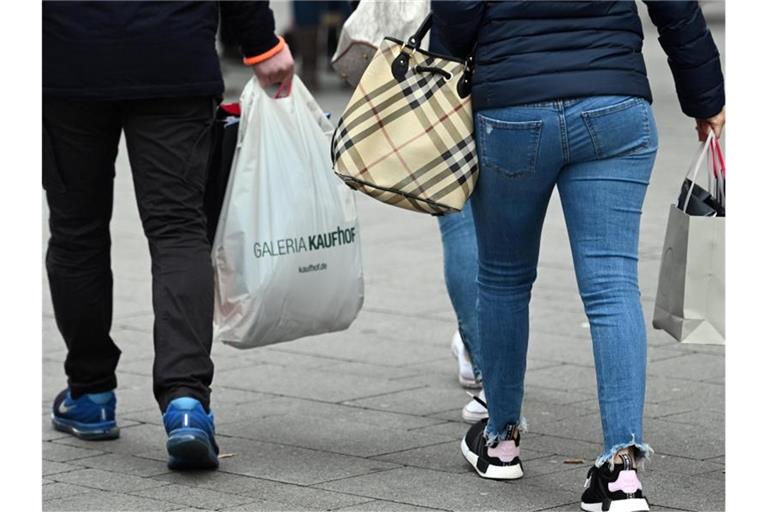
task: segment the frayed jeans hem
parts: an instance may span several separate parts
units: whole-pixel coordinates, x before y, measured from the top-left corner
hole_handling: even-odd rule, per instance
[[[595,466],[599,467],[608,461],[612,469],[613,466],[614,456],[621,450],[625,448],[634,447],[635,449],[635,459],[638,467],[643,468],[645,460],[649,460],[654,451],[648,443],[637,443],[635,440],[635,436],[633,433],[630,442],[617,444],[605,451],[602,455],[596,459]]]
[[[486,446],[492,446],[501,441],[511,439],[511,435],[516,427],[519,433],[524,433],[528,431],[528,425],[525,417],[521,417],[518,423],[508,424],[502,432],[491,432],[487,424],[484,433],[486,440]]]

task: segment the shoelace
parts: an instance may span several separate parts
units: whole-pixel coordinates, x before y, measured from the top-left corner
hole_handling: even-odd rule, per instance
[[[474,400],[487,409],[488,407],[486,402],[479,398],[479,396],[474,395],[471,393],[467,391],[466,393]]]

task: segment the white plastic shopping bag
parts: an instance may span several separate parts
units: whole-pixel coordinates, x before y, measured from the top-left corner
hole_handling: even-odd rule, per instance
[[[248,83],[241,96],[242,116],[232,170],[213,246],[212,254],[215,271],[214,340],[240,348],[248,348],[292,340],[302,337],[346,329],[355,318],[363,303],[363,282],[358,219],[352,191],[336,178],[332,170],[328,133],[334,128],[298,77],[294,77],[292,91],[288,97],[273,100],[259,85],[255,78]]]

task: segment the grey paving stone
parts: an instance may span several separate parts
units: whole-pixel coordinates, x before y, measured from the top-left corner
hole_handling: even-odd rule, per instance
[[[720,432],[724,431],[725,419],[725,410],[701,409],[696,409],[689,411],[666,415],[659,419],[671,422],[695,425],[705,429],[714,429]]]
[[[217,383],[230,387],[241,389],[256,389],[270,393],[331,402],[340,402],[357,398],[407,389],[409,385],[385,379],[342,374],[335,375],[310,369],[287,367],[266,364],[258,366],[258,371],[245,368],[220,372],[216,376]]]
[[[724,454],[725,450],[724,441],[724,425],[712,425],[708,428],[703,428],[697,425],[671,422],[660,419],[649,419],[645,422],[645,438],[658,453],[701,459]]]
[[[536,458],[531,458],[529,454],[533,451],[526,448],[524,451],[521,450],[525,478],[533,478],[542,475],[548,475],[557,474],[570,471],[578,472],[576,468],[581,468],[585,476],[591,464],[594,462],[594,458],[571,458],[555,455],[547,455]]]
[[[530,511],[567,502],[566,494],[558,489],[542,494],[541,489],[527,485],[522,481],[507,483],[484,480],[473,474],[460,475],[423,469],[403,468],[384,472],[379,474],[340,480],[321,485],[320,487],[378,499],[391,500],[409,504],[453,510],[503,510]]]
[[[353,476],[379,472],[396,466],[395,464],[321,451],[311,450],[298,447],[286,446],[246,439],[221,437],[218,441],[223,453],[230,453],[234,456],[221,460],[221,468],[224,472],[297,484],[308,485]]]
[[[701,511],[725,511],[725,490],[724,481],[718,482],[711,479],[681,475],[671,479],[669,473],[649,472],[641,476],[644,488],[647,492],[650,503],[678,509]]]
[[[91,488],[74,485],[58,482],[54,482],[50,484],[42,486],[42,498],[44,502],[47,501],[83,494],[95,491]]]
[[[213,490],[199,487],[174,484],[131,493],[135,495],[188,506],[211,510],[233,507],[253,501],[253,499],[243,496]]]
[[[71,511],[75,512],[94,511],[106,512],[111,511],[169,511],[179,509],[178,504],[171,503],[115,492],[96,491],[88,493],[44,502],[43,511]]]
[[[352,512],[356,511],[363,512],[420,512],[432,510],[442,510],[440,509],[430,508],[381,500],[373,500],[362,504],[336,509],[338,511],[345,511]]]
[[[165,463],[150,459],[138,457],[122,453],[111,453],[80,460],[78,463],[85,467],[144,477],[169,473]]]
[[[724,410],[724,385],[700,382],[694,384],[688,381],[664,377],[649,378],[646,387],[646,403],[662,403],[675,401],[693,408]]]
[[[647,368],[648,375],[658,375],[663,377],[685,379],[695,381],[723,381],[725,370],[725,363],[724,358],[720,355],[716,355],[696,353],[692,354],[683,354],[676,358],[666,359],[662,361],[651,362]]]
[[[53,442],[44,442],[42,450],[44,460],[59,462],[65,462],[96,456],[104,453],[103,451],[95,449],[70,446]],[[92,443],[93,446],[99,446]]]
[[[264,512],[281,511],[292,512],[296,510],[292,505],[266,500],[254,500],[246,504],[222,509],[222,512]],[[310,505],[304,510],[319,511],[324,509]]]
[[[530,449],[539,452],[547,453],[561,456],[565,459],[582,459],[588,461],[597,459],[602,450],[602,445],[597,443],[578,440],[571,438],[565,438],[547,435],[540,435],[534,436],[526,435],[521,442],[521,450],[526,450]]]
[[[724,484],[726,476],[726,471],[722,467],[719,469],[694,475],[701,478],[705,478],[715,480]]]
[[[664,472],[673,474],[694,475],[718,470],[722,471],[723,466],[715,462],[705,461],[689,458],[679,457],[671,455],[666,455],[662,453],[655,453],[650,460],[646,462],[645,467],[648,472]]]
[[[583,392],[589,393],[593,396],[596,396],[596,379],[594,367],[578,366],[571,364],[563,364],[563,365],[545,368],[526,372],[525,379],[526,384],[539,387],[563,390],[570,390],[576,388]]]
[[[245,418],[253,418],[256,422],[260,418],[290,415],[302,417],[306,421],[311,421],[316,418],[331,420],[342,417],[352,421],[389,429],[412,429],[440,423],[439,419],[421,417],[405,414],[373,410],[349,404],[336,404],[283,396],[279,397],[273,396],[265,401],[243,404],[241,415]]]
[[[378,378],[397,379],[412,377],[424,374],[429,371],[430,366],[435,363],[418,363],[412,366],[401,366],[397,367],[351,361],[345,361],[341,362],[334,362],[324,365],[317,370],[332,373],[340,373],[363,376],[369,376]],[[445,372],[449,366],[445,360],[441,360],[438,366]]]
[[[541,508],[541,512],[581,512],[580,501],[570,503],[550,508],[542,509]]]
[[[390,366],[401,366],[421,362],[429,362],[445,356],[450,337],[446,337],[442,346],[437,346],[424,342],[419,339],[408,339],[404,336],[400,336],[393,333],[374,336],[356,336],[352,333],[343,332],[336,335],[324,335],[312,338],[303,339],[281,345],[280,349],[289,352],[295,352],[304,354],[337,355],[352,361]],[[400,327],[400,323],[406,323],[411,321],[411,317],[399,317],[395,315],[380,315],[384,318],[374,318],[380,323],[386,324],[390,329],[394,326]]]
[[[56,476],[56,480],[62,482],[101,490],[119,492],[127,492],[134,491],[167,485],[166,482],[159,481],[127,474],[101,470],[97,469],[87,469],[86,468],[65,473],[61,473]]]
[[[160,480],[188,486],[195,486],[206,489],[212,489],[223,493],[234,494],[248,497],[260,503],[267,501],[278,504],[282,507],[293,507],[293,510],[302,510],[316,507],[322,510],[335,509],[341,507],[350,506],[367,501],[367,499],[345,494],[292,484],[244,476],[221,471],[215,472],[198,472],[186,473],[174,472],[155,477]]]
[[[368,457],[435,443],[449,438],[412,431],[408,435],[404,435],[401,429],[384,428],[367,422],[356,421],[344,414],[344,409],[339,408],[339,413],[335,419],[290,414],[282,416],[262,418],[255,423],[251,420],[225,425],[218,430],[223,434],[238,437],[252,439],[364,457]]]
[[[84,468],[82,466],[70,463],[63,463],[43,460],[42,467],[42,475],[51,477],[52,479],[54,474],[55,475],[72,471]]]
[[[437,388],[425,386],[414,389],[407,389],[403,391],[377,395],[373,397],[347,401],[347,404],[385,411],[390,411],[416,415],[428,415],[448,411],[460,411],[468,399],[467,395],[454,387],[453,389]]]

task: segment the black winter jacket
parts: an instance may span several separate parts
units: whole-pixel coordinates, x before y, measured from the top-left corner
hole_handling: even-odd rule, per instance
[[[476,64],[472,90],[473,107],[478,110],[557,99],[601,95],[629,95],[652,99],[641,49],[644,39],[635,1],[432,1],[433,29],[431,49],[465,59],[475,49]],[[645,1],[652,21],[658,29],[660,43],[667,55],[683,112],[691,117],[705,118],[718,114],[724,105],[724,83],[718,52],[697,1],[650,1]]]
[[[49,2],[43,2],[43,95],[105,100],[182,96],[220,96],[224,89],[215,43],[219,15],[238,41],[245,56],[259,55],[279,44],[274,32],[274,18],[267,1],[249,2],[165,2],[161,1],[117,2]]]

